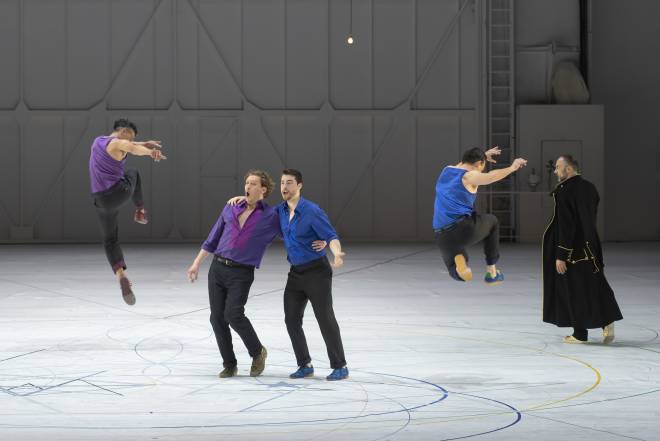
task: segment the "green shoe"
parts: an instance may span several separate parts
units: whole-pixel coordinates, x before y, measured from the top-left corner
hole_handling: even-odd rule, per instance
[[[504,277],[500,270],[497,270],[496,275],[494,278],[489,272],[486,273],[484,277],[484,281],[489,285],[497,285],[502,283],[504,279]]]
[[[265,369],[265,363],[267,356],[267,352],[266,348],[262,346],[261,350],[253,359],[250,371],[250,376],[255,377],[259,376]]]
[[[218,374],[219,378],[227,378],[232,377],[237,375],[238,371],[237,366],[232,366],[234,367],[226,367]]]

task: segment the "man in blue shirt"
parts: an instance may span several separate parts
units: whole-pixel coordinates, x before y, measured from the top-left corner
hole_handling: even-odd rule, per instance
[[[332,299],[332,267],[342,266],[344,253],[337,235],[326,214],[318,205],[301,197],[303,183],[301,171],[293,169],[287,169],[282,172],[281,183],[281,192],[284,202],[277,206],[282,233],[291,265],[284,294],[285,321],[299,367],[297,371],[291,374],[290,378],[300,378],[311,377],[314,372],[302,324],[304,312],[308,301],[311,303],[325,343],[333,372],[325,378],[331,381],[346,379],[349,374],[345,358],[339,327],[334,314]],[[325,250],[319,251],[311,250],[307,244],[316,240],[322,240],[327,242],[334,256],[333,265],[329,263]]]
[[[485,282],[490,285],[501,283],[504,275],[495,267],[499,257],[499,230],[498,219],[492,214],[478,214],[473,210],[479,186],[492,184],[505,178],[525,165],[527,161],[521,158],[515,159],[509,167],[484,172],[487,162],[496,162],[493,156],[499,155],[501,151],[497,146],[485,152],[478,148],[473,148],[465,152],[460,163],[454,166],[446,166],[437,179],[433,223],[436,241],[442,253],[444,261],[452,278],[459,281],[472,281],[472,270],[468,265],[467,246],[483,242],[487,268],[487,272],[484,278]]]

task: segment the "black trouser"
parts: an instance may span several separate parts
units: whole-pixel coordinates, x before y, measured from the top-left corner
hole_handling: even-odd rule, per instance
[[[140,175],[138,171],[134,169],[128,169],[120,180],[112,187],[104,191],[92,194],[93,202],[97,212],[103,236],[103,243],[107,259],[115,273],[121,268],[126,269],[122,250],[119,244],[118,227],[118,218],[119,208],[123,205],[130,199],[136,207],[143,207],[143,200]]]
[[[295,354],[298,366],[303,366],[311,362],[310,356],[303,328],[303,317],[307,302],[311,302],[312,307],[325,343],[331,367],[335,369],[344,367],[346,363],[339,327],[335,317],[332,302],[332,279],[333,271],[326,257],[298,266],[291,266],[284,294],[284,301],[285,321]]]
[[[214,258],[209,270],[208,283],[210,310],[210,320],[223,361],[223,367],[233,367],[237,365],[237,361],[233,348],[230,326],[240,337],[247,348],[250,356],[254,357],[260,353],[262,346],[251,323],[244,313],[249,291],[254,279],[254,267],[240,266],[228,266]]]
[[[499,259],[499,231],[498,220],[493,214],[486,214],[482,215],[474,213],[441,230],[436,231],[435,237],[436,241],[441,250],[443,259],[449,271],[450,276],[456,280],[462,281],[456,270],[454,259],[455,255],[462,254],[465,258],[467,262],[469,259],[465,248],[483,241],[484,251],[487,265],[495,265]]]

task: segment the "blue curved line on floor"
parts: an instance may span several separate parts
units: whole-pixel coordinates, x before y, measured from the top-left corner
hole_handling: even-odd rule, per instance
[[[468,394],[455,392],[451,392],[452,394],[459,395],[467,396],[484,400],[493,402],[504,406],[512,410],[516,415],[516,419],[512,423],[498,428],[483,432],[475,434],[451,438],[446,438],[439,441],[452,441],[470,438],[489,434],[504,430],[509,428],[515,425],[521,421],[522,415],[520,411],[512,406],[504,402],[489,398]]]
[[[470,394],[455,392],[448,392],[443,388],[436,384],[425,380],[416,379],[390,374],[386,374],[371,372],[368,373],[379,375],[412,380],[428,384],[438,388],[450,394],[467,396],[496,403],[506,407],[513,411],[516,415],[515,421],[504,426],[487,431],[474,434],[451,438],[442,439],[438,441],[451,441],[465,439],[473,437],[480,436],[504,430],[509,428],[520,422],[522,418],[522,415],[520,411],[514,407],[506,403],[493,399]]]
[[[287,421],[267,423],[255,423],[211,425],[157,426],[153,426],[154,429],[162,429],[201,428],[235,427],[254,426],[269,426],[290,425],[301,424],[318,423],[347,420],[353,420],[376,416],[389,415],[399,413],[408,412],[430,406],[438,403],[446,399],[449,394],[447,390],[436,384],[424,380],[407,377],[388,374],[369,372],[369,373],[378,375],[405,379],[421,383],[427,384],[434,387],[442,393],[441,397],[431,402],[407,408],[392,411],[378,412],[357,416],[353,416],[307,420],[291,421]]]
[[[114,429],[123,430],[138,429],[136,430],[163,429],[210,428],[233,427],[275,426],[320,423],[347,420],[354,420],[369,417],[395,414],[405,412],[410,416],[411,411],[427,407],[440,402],[448,398],[450,392],[438,385],[429,381],[396,375],[362,371],[363,372],[383,376],[404,379],[426,384],[432,386],[441,392],[442,396],[436,400],[420,405],[393,411],[379,412],[358,416],[343,417],[294,421],[286,421],[266,423],[219,424],[215,425],[192,425],[170,426],[132,427],[82,427],[60,426],[36,427],[25,427],[30,429],[39,428],[47,428],[51,429],[56,428],[64,428],[84,430],[101,430]],[[479,399],[496,403],[506,407],[516,413],[516,420],[504,426],[487,431],[458,437],[443,439],[439,441],[451,441],[465,439],[484,435],[500,431],[511,427],[521,421],[522,415],[517,409],[506,403],[492,399],[475,395],[455,392],[451,394],[468,396]]]

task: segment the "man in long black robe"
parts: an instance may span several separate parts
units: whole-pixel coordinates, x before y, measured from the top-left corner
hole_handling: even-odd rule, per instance
[[[565,343],[582,343],[587,341],[588,329],[603,328],[603,343],[610,343],[614,338],[614,321],[623,319],[612,289],[605,278],[601,244],[597,231],[596,224],[599,195],[594,185],[581,177],[578,173],[578,163],[569,155],[563,155],[556,161],[555,170],[559,183],[552,193],[555,203],[553,217],[544,234],[543,241],[543,321],[562,327],[574,327],[573,334],[564,338]]]

